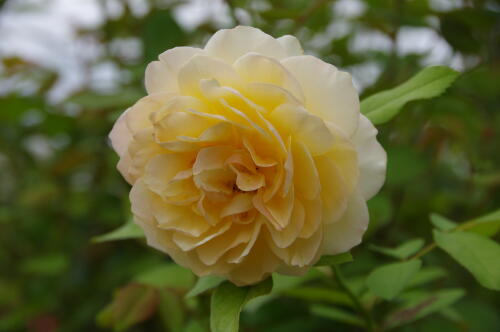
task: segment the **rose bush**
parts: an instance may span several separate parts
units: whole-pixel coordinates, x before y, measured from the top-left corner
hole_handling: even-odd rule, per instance
[[[112,145],[120,157],[118,169],[132,187],[130,197],[135,222],[144,230],[148,244],[168,254],[179,264],[189,268],[199,275],[221,275],[238,285],[257,283],[271,273],[299,274],[304,272],[323,255],[345,252],[360,243],[369,221],[366,203],[381,187],[385,178],[386,154],[376,139],[377,131],[368,119],[359,113],[359,99],[350,75],[315,57],[304,55],[298,40],[290,35],[276,39],[255,28],[241,26],[233,29],[217,31],[204,48],[179,47],[166,51],[146,68],[147,95],[121,115],[110,134]]]

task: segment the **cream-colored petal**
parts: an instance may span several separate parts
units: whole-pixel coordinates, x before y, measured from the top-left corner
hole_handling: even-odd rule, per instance
[[[200,259],[204,264],[211,265],[215,264],[228,251],[242,244],[248,243],[251,239],[254,232],[255,225],[243,225],[233,224],[229,230],[216,238],[196,248],[196,251]]]
[[[321,253],[320,251],[322,242],[323,232],[320,227],[311,237],[306,239],[302,238],[297,240],[288,248],[287,248],[290,254],[290,265],[301,267],[306,266],[310,266],[320,257]]]
[[[284,135],[291,135],[294,140],[303,143],[313,156],[322,154],[330,150],[335,142],[334,137],[322,119],[314,115],[309,113],[302,107],[289,104],[283,104],[278,107],[270,114],[269,119],[280,132]]]
[[[345,134],[331,123],[327,123],[328,126],[335,138],[335,142],[331,150],[324,155],[333,161],[337,169],[344,180],[347,189],[346,195],[349,197],[358,185],[359,175],[358,158],[358,154],[355,146],[351,140],[345,136]]]
[[[267,142],[257,142],[260,144],[256,144],[252,143],[258,138],[250,139],[244,136],[243,141],[244,146],[250,154],[255,164],[260,167],[268,167],[273,166],[277,164],[276,160],[271,153],[268,152],[268,149],[263,149],[257,150],[257,147],[261,148],[264,147],[261,143],[269,143]]]
[[[132,133],[129,129],[126,123],[126,118],[127,114],[130,109],[126,110],[128,111],[123,112],[120,116],[116,121],[109,135],[109,138],[112,146],[116,153],[121,157],[125,154],[128,147],[132,138]]]
[[[253,191],[259,189],[265,185],[265,179],[263,175],[257,172],[249,172],[248,169],[239,165],[230,165],[230,167],[236,175],[236,185],[240,190],[245,191]]]
[[[263,197],[262,192],[259,191],[254,197],[253,200],[254,205],[269,221],[277,230],[281,230],[285,228],[289,224],[293,209],[294,205],[294,192],[293,187],[286,196],[276,195],[266,202],[263,201]]]
[[[169,153],[167,154],[161,154],[154,157],[149,161],[145,169],[144,182],[151,190],[161,196],[163,196],[168,187],[169,182],[180,172],[191,168],[191,166],[194,161],[195,155],[191,153]]]
[[[290,92],[288,90],[277,85],[266,83],[258,83],[254,82],[252,83],[247,83],[242,90],[245,96],[246,97],[251,100],[258,105],[266,110],[266,113],[270,112],[274,109],[280,105],[287,103],[297,105],[302,105],[302,103]]]
[[[215,58],[206,56],[196,55],[187,62],[179,71],[178,78],[179,89],[182,94],[187,95],[202,97],[203,93],[200,89],[200,82],[203,80],[216,80],[220,85],[238,88],[241,84],[239,76],[231,66],[224,62]]]
[[[376,138],[378,131],[368,119],[364,115],[360,115],[359,127],[352,138],[357,150],[359,170],[360,172],[359,183],[358,187],[365,200],[367,200],[374,196],[381,188],[385,180],[387,160],[387,154]]]
[[[223,109],[227,112],[223,113],[227,116],[226,117],[237,123],[243,124],[243,128],[250,128],[255,130],[261,135],[265,137],[271,136],[260,126],[246,115],[245,113],[230,105],[223,99],[220,99],[219,101]]]
[[[153,140],[153,132],[152,128],[146,128],[136,133],[130,143],[127,152],[121,157],[117,167],[120,172],[129,183],[133,184],[137,179],[143,175],[146,164],[155,156],[166,152],[166,150],[164,149]]]
[[[297,238],[288,248],[270,247],[276,255],[284,261],[288,265],[300,267],[311,266],[320,257],[323,232],[322,228],[318,228],[310,238]]]
[[[335,67],[313,56],[295,56],[283,60],[282,63],[292,74],[300,84],[306,100],[305,105],[308,111],[328,121],[332,121],[336,126],[340,128],[349,136],[356,130],[358,124],[359,110],[359,98],[351,77],[348,73],[337,70]]]
[[[321,189],[321,185],[319,181],[319,175],[312,157],[309,151],[303,143],[299,141],[294,141],[292,144],[292,148],[293,162],[295,170],[293,183],[295,187],[295,191],[297,195],[306,199],[307,200],[311,200],[318,196]]]
[[[216,169],[220,169],[224,168],[226,160],[234,153],[234,148],[230,146],[213,146],[204,148],[199,151],[195,162],[193,166],[193,174],[199,174],[203,171]]]
[[[131,203],[131,209],[134,216],[146,221],[153,222],[154,218],[154,214],[152,212],[151,202],[152,200],[152,194],[142,180],[138,180],[133,186],[129,194],[129,198]]]
[[[175,244],[185,251],[188,251],[200,246],[217,237],[229,230],[232,223],[226,222],[224,223],[220,223],[214,226],[210,227],[207,231],[202,234],[198,236],[193,236],[189,235],[185,232],[175,232],[172,238]]]
[[[200,199],[197,204],[193,207],[197,214],[201,215],[205,218],[207,222],[214,226],[222,222],[228,222],[220,217],[222,209],[230,202],[231,198],[231,194],[227,194],[216,188],[214,191],[203,191]]]
[[[160,61],[153,61],[147,66],[145,76],[145,84],[148,94],[160,92],[179,92],[177,77],[180,68],[191,59],[194,55],[203,53],[203,50],[197,48],[187,47],[178,47],[165,51],[159,57]]]
[[[179,90],[171,83],[176,81],[175,76],[170,72],[165,64],[159,61],[153,61],[148,64],[146,68],[145,75],[145,87],[148,94],[156,93],[161,92],[173,92]]]
[[[204,130],[202,134],[197,137],[188,136],[182,135],[177,136],[178,139],[189,142],[206,143],[218,143],[224,145],[235,142],[234,131],[232,124],[225,122],[220,122]]]
[[[349,201],[344,215],[337,221],[333,223],[325,225],[325,231],[323,247],[323,254],[332,255],[348,251],[349,250],[360,243],[362,239],[362,237],[368,226],[369,218],[368,210],[364,198],[357,192]]]
[[[229,280],[238,286],[243,286],[256,283],[271,275],[279,266],[281,262],[268,247],[264,238],[261,235],[257,240],[252,249],[242,262],[229,272],[227,276]],[[238,248],[232,249],[237,250]]]
[[[250,52],[254,52],[277,59],[281,59],[287,56],[284,49],[277,40],[258,29],[247,26],[238,26],[232,29],[225,29],[217,31],[210,39],[205,46],[205,50],[208,55],[216,57],[225,61],[231,64],[243,55]]]
[[[304,224],[301,231],[299,235],[300,238],[308,238],[312,236],[316,232],[319,227],[322,227],[323,215],[323,203],[319,194],[318,197],[311,200],[303,200],[302,202],[305,211],[305,215]]]
[[[221,210],[220,217],[221,218],[246,212],[253,209],[252,199],[254,194],[248,193],[239,193],[234,195],[231,201]]]
[[[197,187],[206,191],[213,192],[221,193],[229,195],[233,192],[233,186],[236,179],[236,176],[234,172],[228,169],[212,169],[208,170],[205,170],[200,173],[194,175],[194,181]]]
[[[263,217],[259,217],[252,226],[251,236],[247,243],[235,249],[228,253],[226,257],[229,263],[237,264],[242,262],[244,260],[255,251],[254,246],[258,240],[260,236],[263,223],[262,218]]]
[[[191,47],[176,47],[166,51],[159,55],[160,61],[166,65],[166,66],[172,73],[177,74],[181,67],[187,63],[193,56],[198,55],[202,55],[205,53],[202,49]]]
[[[161,103],[160,107],[157,108],[155,112],[151,112],[149,115],[149,119],[150,123],[154,124],[160,122],[167,116],[173,113],[178,112],[188,112],[192,110],[195,110],[199,112],[209,112],[209,107],[199,99],[191,96],[181,96],[177,95],[171,97],[167,100]],[[142,99],[151,98],[158,94],[155,94]]]
[[[334,163],[330,158],[323,156],[314,158],[322,186],[321,195],[323,202],[323,208],[322,212],[323,218],[323,223],[332,223],[337,221],[343,214],[347,204],[348,196],[346,196],[348,189],[343,178]]]
[[[249,83],[266,83],[279,86],[289,91],[297,99],[302,102],[304,101],[304,97],[300,85],[290,73],[282,66],[278,60],[255,53],[248,53],[237,60],[234,65],[236,70],[242,78],[244,80]]]
[[[291,215],[290,222],[286,228],[279,230],[267,223],[267,228],[271,236],[271,243],[268,244],[271,246],[276,246],[280,248],[285,248],[291,245],[295,241],[296,241],[303,227],[305,219],[305,210],[303,206],[297,199],[294,204],[293,211]]]
[[[178,136],[199,136],[207,129],[218,123],[217,120],[199,116],[196,114],[180,111],[178,112],[171,112],[164,116],[160,121],[156,122],[154,126],[155,134],[155,139],[159,144],[171,141],[178,140]]]
[[[289,137],[288,140],[287,148],[288,152],[285,160],[283,164],[284,175],[282,188],[281,189],[280,194],[282,197],[286,196],[289,192],[292,186],[295,172],[294,167],[294,161],[291,148],[291,137]]]
[[[176,94],[172,93],[161,92],[148,95],[140,99],[135,105],[131,107],[127,114],[126,122],[131,132],[135,133],[139,131],[152,126],[153,124],[150,118],[152,114],[160,110],[165,105],[169,103],[178,98]]]
[[[190,207],[186,206],[179,206],[166,203],[158,198],[152,201],[152,205],[153,213],[157,221],[158,225],[157,227],[161,229],[174,231],[193,237],[199,237],[210,229],[210,224],[202,217],[194,213]]]
[[[277,40],[282,46],[285,50],[286,53],[288,57],[293,56],[298,56],[303,54],[303,50],[301,45],[298,39],[295,37],[291,35],[285,35],[278,38],[277,39]]]

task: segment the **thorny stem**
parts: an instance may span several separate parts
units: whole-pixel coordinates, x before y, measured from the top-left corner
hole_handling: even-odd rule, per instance
[[[339,286],[346,292],[348,296],[352,301],[358,312],[362,315],[366,322],[366,326],[368,331],[375,331],[375,325],[372,317],[370,313],[366,308],[360,301],[358,297],[354,293],[348,285],[347,285],[338,265],[334,265],[330,268],[332,268],[334,275]]]

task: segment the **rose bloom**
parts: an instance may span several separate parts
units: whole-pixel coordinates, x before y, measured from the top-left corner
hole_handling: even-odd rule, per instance
[[[366,201],[378,192],[385,179],[386,153],[376,139],[377,131],[368,119],[360,113],[359,98],[350,75],[313,56],[305,55],[297,39],[288,35],[276,39],[255,28],[240,26],[233,29],[221,30],[214,34],[204,48],[178,47],[166,51],[147,67],[145,81],[148,94],[120,116],[110,134],[112,145],[120,157],[117,169],[132,186],[130,197],[135,222],[143,229],[149,245],[168,254],[179,264],[188,268],[198,275],[220,275],[240,286],[255,283],[275,272],[294,275],[303,273],[322,256],[345,252],[360,243],[369,221]]]

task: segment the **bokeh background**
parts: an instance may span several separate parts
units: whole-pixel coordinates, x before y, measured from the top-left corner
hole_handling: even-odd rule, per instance
[[[429,215],[433,211],[459,222],[490,212],[500,207],[500,2],[492,0],[229,0],[176,1],[172,0],[0,0],[0,331],[100,331],[95,316],[111,301],[113,291],[125,285],[140,271],[169,259],[148,248],[141,239],[93,244],[90,238],[116,228],[129,219],[128,186],[115,169],[117,157],[109,146],[107,135],[119,114],[144,94],[143,80],[145,66],[167,48],[184,45],[202,46],[209,36],[218,29],[242,24],[256,26],[276,37],[285,34],[296,34],[306,51],[351,73],[362,97],[397,85],[428,65],[448,65],[463,73],[451,89],[437,99],[409,104],[394,121],[379,127],[379,137],[389,156],[387,183],[379,194],[370,201],[371,226],[363,245],[352,251],[356,262],[346,266],[347,277],[363,276],[376,265],[387,261],[368,250],[369,244],[392,246],[414,237],[431,238]],[[448,277],[435,280],[438,286],[464,287],[468,294],[453,307],[453,312],[435,314],[398,330],[405,331],[500,331],[500,299],[498,293],[482,289],[464,269],[443,254],[436,251],[424,259],[449,272]],[[312,315],[307,308],[310,301],[322,301],[310,293],[289,292],[242,316],[243,331],[357,331],[347,325]],[[132,327],[131,331],[179,331],[159,309],[145,321]],[[205,326],[208,296],[199,298],[203,310],[181,307],[181,321],[200,320],[199,328]]]

